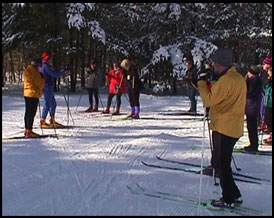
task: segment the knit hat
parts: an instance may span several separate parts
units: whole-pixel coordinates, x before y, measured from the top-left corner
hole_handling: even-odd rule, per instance
[[[213,58],[213,62],[220,64],[224,66],[232,66],[233,64],[233,54],[232,49],[228,48],[220,48],[222,49],[218,49],[215,54]]]
[[[252,65],[248,68],[248,72],[252,73],[253,75],[257,75],[261,72],[260,71],[257,65]]]
[[[267,57],[264,59],[263,64],[267,64],[271,66],[272,66],[272,57],[268,57],[270,56]]]
[[[44,52],[42,55],[43,61],[49,61],[47,60],[51,59],[51,54],[47,52]]]

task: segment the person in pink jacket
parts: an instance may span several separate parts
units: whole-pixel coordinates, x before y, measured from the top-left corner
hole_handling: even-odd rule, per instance
[[[114,61],[113,66],[113,70],[110,71],[106,76],[107,81],[109,86],[109,94],[108,96],[107,107],[105,111],[102,112],[106,114],[109,113],[110,113],[110,108],[113,97],[116,95],[117,100],[117,104],[115,112],[114,111],[113,115],[118,115],[120,114],[121,98],[122,94],[126,93],[126,81],[124,77],[123,69],[120,68],[118,63]]]

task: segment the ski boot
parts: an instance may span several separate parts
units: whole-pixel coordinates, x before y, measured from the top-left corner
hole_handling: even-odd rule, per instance
[[[91,104],[89,108],[84,111],[86,112],[92,112],[93,110],[93,106]]]
[[[36,138],[40,137],[40,135],[36,133],[35,133],[30,129],[26,129],[24,133],[25,138]]]
[[[41,119],[40,123],[40,127],[43,129],[51,128],[49,124],[47,123],[46,123],[45,119]]]
[[[50,126],[54,128],[61,128],[65,126],[55,121],[55,120],[52,116],[50,119]]]
[[[106,108],[106,110],[101,113],[105,114],[109,114],[110,112],[110,108],[108,108],[110,107]]]

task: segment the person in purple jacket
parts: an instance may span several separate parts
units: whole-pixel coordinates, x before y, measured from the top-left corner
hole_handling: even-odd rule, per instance
[[[59,72],[54,71],[51,67],[51,54],[47,52],[44,52],[42,56],[43,60],[42,65],[39,69],[39,70],[43,75],[45,79],[46,83],[43,93],[44,100],[42,114],[41,120],[40,122],[41,128],[64,127],[63,126],[63,125],[55,121],[55,113],[57,104],[54,95],[54,79],[62,76],[67,73],[68,69],[65,69]],[[50,115],[50,124],[46,123],[46,119],[48,112]]]
[[[251,65],[248,70],[246,77],[247,87],[247,95],[246,112],[248,135],[250,143],[250,145],[249,146],[244,148],[245,151],[256,152],[258,149],[258,134],[257,125],[259,117],[260,111],[260,104],[263,94],[262,96],[263,90],[263,86],[262,81],[259,75],[259,70],[257,66],[255,65]]]

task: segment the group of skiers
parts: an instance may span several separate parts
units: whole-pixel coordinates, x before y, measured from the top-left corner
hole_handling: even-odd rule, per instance
[[[140,95],[140,80],[139,76],[137,72],[132,65],[129,59],[124,59],[121,63],[115,62],[113,64],[113,68],[106,76],[106,80],[109,87],[109,92],[106,109],[102,113],[106,114],[110,113],[110,109],[113,97],[116,96],[116,108],[112,115],[120,115],[121,97],[123,94],[128,93],[129,101],[131,108],[131,113],[128,117],[135,119],[139,119],[140,107],[140,103],[139,99]],[[100,83],[101,73],[100,69],[96,67],[96,64],[94,60],[92,60],[89,67],[86,71],[86,86],[88,90],[89,95],[89,99],[90,107],[84,112],[93,112],[98,111],[98,102],[99,104],[98,95],[98,90]],[[95,106],[93,109],[93,94],[95,99]]]
[[[271,133],[271,144],[272,142],[272,58],[268,57],[263,61],[263,69],[268,72],[268,76],[265,81],[264,90],[259,73],[258,66],[251,66],[245,78],[237,70],[233,65],[233,51],[229,48],[223,48],[217,50],[213,58],[214,67],[218,78],[213,84],[209,82],[209,71],[203,71],[198,75],[192,60],[187,60],[186,65],[188,69],[185,79],[189,84],[189,97],[191,101],[191,105],[190,112],[197,112],[195,95],[199,93],[205,107],[209,108],[209,115],[211,120],[210,127],[212,134],[213,149],[212,154],[211,163],[219,177],[222,190],[222,198],[212,201],[211,205],[215,207],[226,208],[234,208],[235,205],[239,205],[243,202],[240,191],[235,183],[232,175],[231,162],[234,145],[243,134],[244,124],[244,117],[247,116],[247,126],[251,145],[246,150],[258,150],[258,141],[257,128],[262,93],[264,93],[265,116],[260,118],[267,123],[267,127]],[[26,104],[25,123],[25,137],[38,137],[39,135],[32,132],[33,121],[39,100],[43,91],[44,97],[44,103],[43,112],[41,118],[41,128],[63,126],[54,120],[56,105],[53,90],[54,79],[64,75],[69,69],[65,69],[60,72],[53,71],[50,65],[51,55],[45,52],[42,56],[43,57],[42,66],[38,67],[38,62],[33,62],[26,69],[24,73],[24,96]],[[110,108],[112,99],[116,94],[117,100],[117,106],[114,114],[120,114],[121,94],[128,93],[131,110],[129,117],[138,119],[140,111],[140,80],[137,72],[128,59],[124,59],[119,66],[118,62],[113,63],[113,69],[106,76],[109,87],[109,93],[107,107],[103,113],[110,113]],[[86,112],[98,111],[98,89],[100,72],[96,67],[96,63],[92,60],[88,69],[86,69],[86,79],[90,105]],[[45,123],[48,112],[50,113],[50,124]],[[93,109],[93,104],[92,95],[95,95],[95,106]]]
[[[40,122],[41,128],[63,127],[63,125],[55,121],[56,101],[54,95],[54,79],[62,76],[68,72],[68,69],[65,69],[59,72],[53,70],[51,66],[51,62],[52,58],[48,52],[44,52],[42,56],[42,66],[40,63],[40,59],[36,59],[32,61],[30,65],[25,69],[24,74],[24,96],[26,108],[24,117],[25,123],[25,130],[24,134],[26,138],[31,138],[40,137],[40,135],[32,131],[34,119],[37,109],[38,103],[40,109],[39,99],[43,93],[44,100],[43,109]],[[49,123],[46,122],[46,118],[49,112],[50,118]]]
[[[248,69],[245,77],[247,88],[247,99],[245,112],[247,124],[248,133],[250,144],[249,146],[245,147],[245,151],[257,151],[259,142],[258,137],[258,130],[262,130],[262,131],[270,134],[269,138],[266,139],[262,142],[272,144],[272,58],[267,56],[264,60],[262,65],[251,65]],[[219,76],[214,71],[209,63],[207,63],[198,71],[194,64],[193,59],[187,59],[186,62],[187,71],[183,79],[187,84],[188,95],[190,100],[190,108],[187,112],[193,113],[197,113],[197,102],[196,97],[199,93],[197,86],[198,81],[201,74],[206,75],[208,81],[211,86],[216,82]]]
[[[25,123],[25,130],[24,134],[26,138],[33,138],[41,136],[33,131],[32,130],[34,119],[39,102],[39,99],[43,93],[44,99],[43,109],[40,122],[40,128],[56,128],[63,127],[63,125],[55,121],[56,101],[54,95],[54,79],[64,76],[69,70],[68,68],[64,69],[59,72],[52,70],[51,63],[52,58],[49,52],[44,52],[42,56],[42,65],[40,65],[40,59],[33,60],[29,66],[24,70],[24,96],[26,108],[24,117]],[[106,76],[109,87],[109,93],[106,110],[101,113],[110,113],[110,108],[112,99],[116,94],[117,102],[116,110],[113,115],[120,115],[121,97],[123,93],[128,93],[131,109],[131,113],[128,117],[135,119],[139,119],[140,107],[140,103],[139,99],[140,95],[140,79],[138,74],[128,59],[124,59],[121,63],[116,62],[113,64],[113,68]],[[101,73],[94,60],[90,60],[89,67],[85,68],[86,87],[88,91],[90,107],[85,112],[97,112],[99,103],[99,91],[98,91],[100,84]],[[46,122],[46,118],[49,112],[50,118],[49,123]],[[93,95],[95,99],[95,104],[93,104]]]

